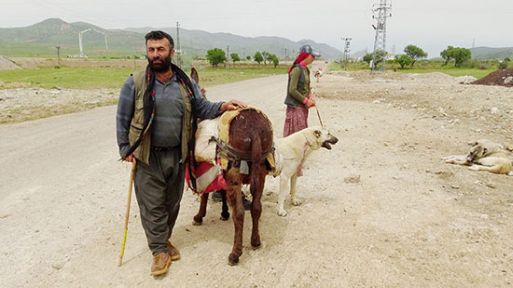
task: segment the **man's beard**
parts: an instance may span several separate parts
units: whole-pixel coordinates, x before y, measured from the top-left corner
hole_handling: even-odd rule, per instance
[[[171,58],[169,57],[168,57],[161,59],[162,58],[153,59],[153,60],[148,58],[148,62],[152,70],[156,72],[165,72],[169,70],[171,66]]]

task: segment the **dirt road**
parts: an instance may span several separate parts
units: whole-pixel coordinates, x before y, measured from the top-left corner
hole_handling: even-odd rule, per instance
[[[191,222],[199,204],[192,192],[185,192],[180,214],[172,239],[182,252],[182,260],[173,263],[167,276],[154,280],[149,274],[151,259],[138,215],[137,204],[133,201],[124,266],[117,267],[128,182],[129,166],[118,161],[115,139],[115,106],[18,124],[0,126],[0,148],[4,155],[0,171],[0,273],[1,287],[340,287],[510,287],[513,281],[513,177],[470,171],[463,167],[444,164],[439,158],[447,155],[464,153],[469,140],[487,138],[501,142],[513,142],[513,91],[507,88],[460,85],[457,79],[439,74],[421,75],[341,73],[324,76],[316,83],[319,109],[324,122],[341,141],[331,151],[323,150],[313,154],[303,177],[298,180],[299,193],[305,204],[296,208],[287,203],[288,217],[276,216],[277,180],[267,178],[261,227],[263,247],[254,251],[249,246],[250,214],[246,213],[244,249],[240,265],[229,267],[226,260],[232,245],[233,223],[219,221],[220,205],[211,202],[204,226],[193,226]],[[208,98],[214,100],[236,98],[261,107],[271,118],[277,135],[281,136],[284,112],[285,75],[208,88]],[[313,109],[310,115],[310,125],[319,124]]]

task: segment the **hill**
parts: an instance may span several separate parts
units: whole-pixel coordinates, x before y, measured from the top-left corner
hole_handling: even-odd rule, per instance
[[[61,56],[79,56],[78,33],[87,29],[93,29],[83,34],[83,50],[89,56],[121,57],[144,54],[144,33],[158,28],[148,28],[107,29],[91,24],[83,22],[69,23],[57,18],[51,18],[30,26],[14,28],[0,28],[0,55],[11,56],[29,56],[52,57],[56,54],[56,46],[60,46]],[[187,57],[204,56],[207,50],[214,48],[220,48],[226,50],[229,45],[230,53],[237,52],[240,56],[253,55],[257,51],[267,51],[277,55],[281,58],[292,57],[300,46],[307,43],[319,50],[325,59],[341,57],[342,52],[328,45],[308,40],[303,40],[296,42],[281,37],[258,37],[252,38],[226,33],[213,33],[197,30],[189,30],[180,28],[180,35],[181,47]],[[176,28],[171,27],[167,28],[159,28],[176,36]],[[108,50],[106,48],[105,39],[103,33],[107,36]]]
[[[475,59],[503,59],[507,57],[512,58],[513,60],[513,47],[496,48],[486,47],[477,47],[475,48],[471,48],[472,57]]]

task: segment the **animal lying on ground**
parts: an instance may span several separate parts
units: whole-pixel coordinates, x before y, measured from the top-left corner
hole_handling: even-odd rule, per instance
[[[296,191],[297,173],[305,161],[313,151],[317,150],[322,147],[330,150],[332,145],[336,144],[338,140],[335,136],[331,135],[327,129],[319,126],[307,128],[280,139],[276,140],[275,146],[276,150],[276,164],[277,168],[274,176],[280,175],[280,187],[278,197],[277,214],[286,217],[287,213],[284,208],[285,199],[290,192],[291,203],[296,206],[301,204],[300,200],[296,198]]]
[[[445,163],[469,166],[469,170],[482,171],[486,171],[497,174],[505,174],[513,177],[513,154],[502,145],[486,139],[481,139],[483,140],[473,141],[468,143],[471,147],[467,155],[455,155],[444,157]]]

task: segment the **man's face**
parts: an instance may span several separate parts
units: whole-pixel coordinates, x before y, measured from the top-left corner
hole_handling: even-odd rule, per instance
[[[151,39],[147,40],[146,45],[148,62],[150,66],[154,71],[158,72],[162,72],[166,71],[170,68],[171,64],[171,58],[174,54],[175,50],[171,48],[169,40],[165,38],[156,40]]]

